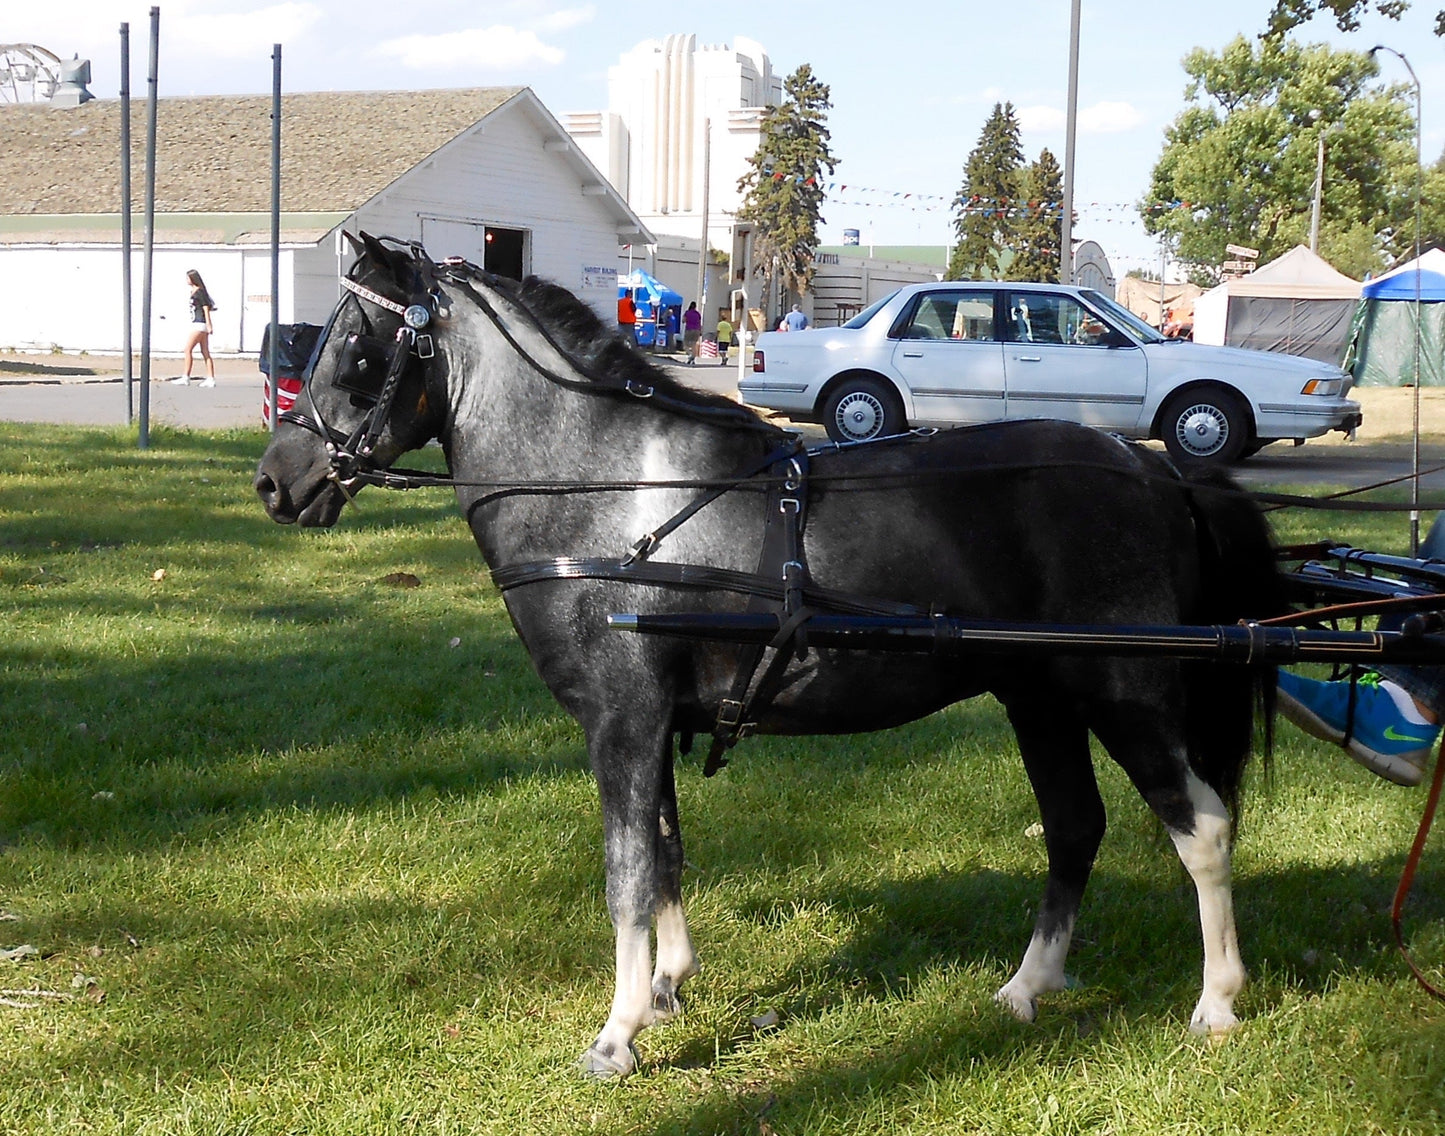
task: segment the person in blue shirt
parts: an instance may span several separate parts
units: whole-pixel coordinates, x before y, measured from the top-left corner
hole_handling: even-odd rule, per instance
[[[809,320],[801,310],[800,305],[794,303],[790,312],[785,316],[783,321],[788,331],[800,331],[806,329],[809,325]]]

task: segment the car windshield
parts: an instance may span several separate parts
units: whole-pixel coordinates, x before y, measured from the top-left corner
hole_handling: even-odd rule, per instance
[[[1090,303],[1100,309],[1118,323],[1123,325],[1131,334],[1147,343],[1167,342],[1167,338],[1132,312],[1100,292],[1090,289],[1083,289],[1080,294]]]
[[[861,328],[867,324],[879,310],[887,304],[898,294],[898,289],[865,308],[841,326],[846,328],[855,329]]]

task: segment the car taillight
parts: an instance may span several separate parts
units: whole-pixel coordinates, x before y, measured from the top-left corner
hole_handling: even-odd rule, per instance
[[[760,350],[754,350],[753,357],[752,369],[754,373],[761,373],[765,372],[765,363],[764,352]]]

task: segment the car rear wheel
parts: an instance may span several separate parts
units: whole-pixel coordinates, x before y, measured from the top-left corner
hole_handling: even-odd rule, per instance
[[[836,442],[860,442],[904,432],[907,428],[903,407],[895,391],[883,381],[862,376],[845,380],[834,388],[825,402],[822,418],[829,437]]]
[[[1170,456],[1180,464],[1228,464],[1239,459],[1251,443],[1250,420],[1247,408],[1236,394],[1220,388],[1204,388],[1185,392],[1171,397],[1165,405],[1160,420],[1160,434]]]

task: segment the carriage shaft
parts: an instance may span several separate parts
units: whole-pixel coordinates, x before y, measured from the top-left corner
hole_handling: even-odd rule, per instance
[[[1243,663],[1331,662],[1445,664],[1445,636],[1373,631],[1333,631],[1256,625],[1152,626],[1054,624],[966,620],[943,616],[881,617],[817,614],[806,622],[807,643],[817,647],[950,655],[1030,656],[1047,653],[1083,656],[1200,658]],[[777,617],[768,613],[612,614],[607,618],[610,628],[644,634],[733,643],[769,643],[781,628]]]

